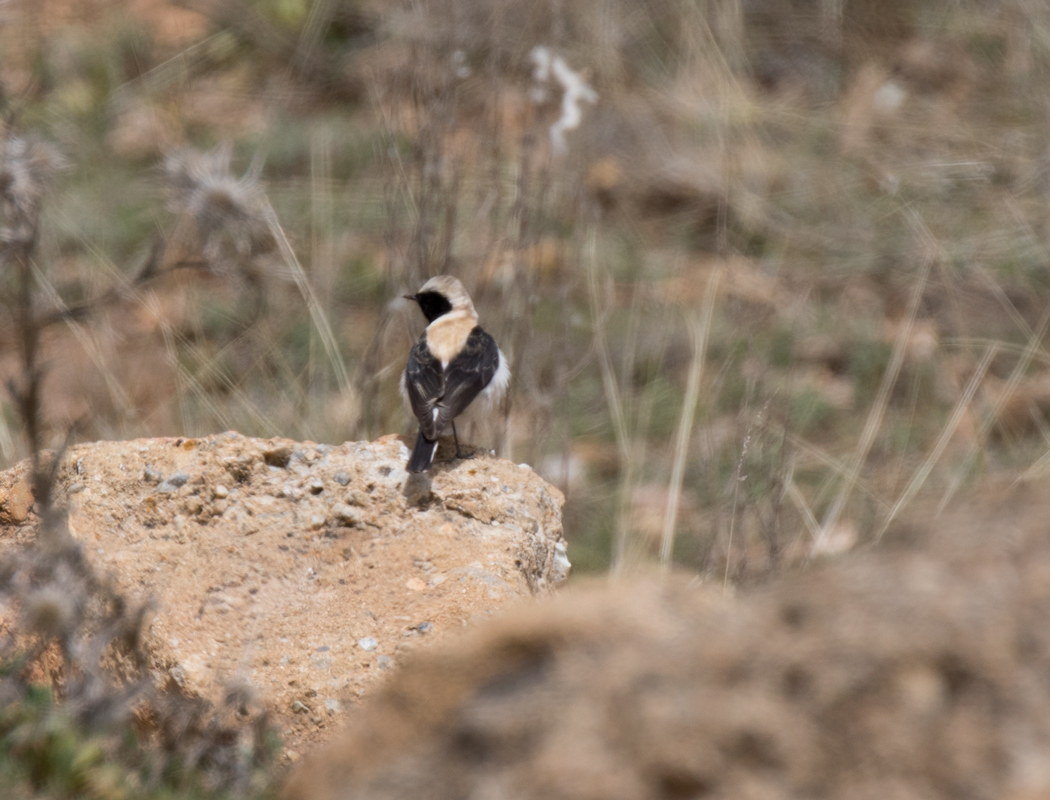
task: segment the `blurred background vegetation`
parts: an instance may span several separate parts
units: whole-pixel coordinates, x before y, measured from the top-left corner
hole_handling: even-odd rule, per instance
[[[1029,474],[1047,452],[1050,379],[1044,345],[1050,233],[1047,75],[1050,11],[1026,2],[673,0],[525,3],[497,0],[370,3],[363,0],[140,0],[129,2],[16,2],[3,6],[2,101],[17,135],[51,144],[63,162],[44,209],[36,260],[43,297],[58,310],[106,296],[103,307],[48,332],[46,416],[55,439],[74,423],[80,439],[240,432],[334,442],[412,429],[396,397],[397,374],[422,321],[398,297],[435,273],[454,272],[473,289],[482,318],[512,360],[515,384],[506,425],[475,437],[536,468],[566,491],[570,554],[580,570],[598,570],[654,556],[672,528],[674,559],[702,572],[739,580],[823,549],[846,549],[874,539],[896,509],[921,492],[945,502],[992,470]],[[16,416],[6,400],[0,415],[0,455],[6,465],[23,456]],[[12,373],[12,336],[0,339],[0,372]],[[134,279],[161,247],[160,268],[143,283]],[[580,117],[554,141],[567,104]],[[541,72],[536,47],[565,68]]]
[[[0,90],[9,138],[47,143],[61,163],[44,207],[34,264],[41,302],[64,321],[47,330],[44,413],[51,439],[59,442],[72,424],[80,440],[207,434],[223,430],[334,443],[413,430],[395,391],[406,353],[423,322],[399,297],[435,273],[456,273],[471,289],[482,319],[512,361],[511,406],[497,431],[476,431],[477,441],[532,466],[566,492],[565,527],[577,571],[615,570],[662,557],[727,586],[755,581],[777,568],[875,543],[892,518],[914,501],[941,508],[983,481],[1039,476],[1050,464],[1050,350],[1043,344],[1050,315],[1050,6],[1025,0],[535,0],[11,0],[0,7]],[[15,404],[0,399],[0,467],[26,456]],[[9,319],[0,320],[0,378],[18,374],[18,354]],[[14,185],[18,161],[9,146],[0,168],[1,191]]]

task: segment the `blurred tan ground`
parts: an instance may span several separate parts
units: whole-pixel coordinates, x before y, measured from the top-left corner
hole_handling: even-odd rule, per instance
[[[764,800],[811,797],[891,800],[909,798],[1034,798],[1050,796],[1050,543],[1045,484],[986,495],[930,524],[916,521],[893,528],[883,548],[789,575],[737,600],[724,598],[720,586],[696,586],[677,576],[662,587],[655,577],[612,586],[599,581],[501,618],[417,657],[354,720],[350,731],[294,775],[286,796],[299,799],[492,797],[633,800],[644,798],[724,798]]]

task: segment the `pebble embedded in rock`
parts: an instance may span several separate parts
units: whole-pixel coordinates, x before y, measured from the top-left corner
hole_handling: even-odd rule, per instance
[[[33,497],[30,483],[26,480],[22,480],[8,490],[0,489],[0,524],[5,524],[9,522],[20,522],[24,521],[33,505]]]
[[[296,502],[300,500],[303,496],[302,490],[290,484],[285,484],[277,491],[277,496],[286,498]]]
[[[213,494],[216,499],[225,499],[229,494],[228,489],[224,485],[220,484],[213,489]]]
[[[343,503],[338,503],[332,506],[332,514],[334,518],[344,525],[350,527],[358,525],[363,519],[361,511],[356,508]]]
[[[286,468],[293,455],[293,448],[287,444],[269,444],[263,448],[262,455],[267,465],[279,468]]]
[[[158,492],[165,493],[174,493],[180,487],[184,485],[188,482],[190,476],[184,472],[179,471],[170,475],[158,485]]]
[[[324,491],[324,486],[323,482],[320,478],[314,477],[306,485],[307,490],[312,494],[317,495]]]
[[[349,475],[344,471],[338,471],[333,475],[333,479],[342,486],[345,486],[349,484],[351,479]]]
[[[378,645],[378,641],[373,637],[366,637],[360,638],[357,642],[358,647],[365,651],[373,651]]]

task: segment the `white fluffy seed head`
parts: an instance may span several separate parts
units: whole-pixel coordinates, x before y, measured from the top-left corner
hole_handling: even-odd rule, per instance
[[[44,197],[55,176],[64,167],[64,161],[51,146],[15,135],[8,129],[0,125],[0,247],[23,246],[31,244],[35,238]]]
[[[225,146],[208,152],[186,150],[168,155],[163,163],[169,209],[191,226],[191,246],[197,249],[211,270],[219,274],[239,273],[243,276],[254,268],[253,260],[274,251],[275,245],[267,220],[265,195],[257,169],[251,169],[239,178],[233,176],[231,169],[231,150]]]

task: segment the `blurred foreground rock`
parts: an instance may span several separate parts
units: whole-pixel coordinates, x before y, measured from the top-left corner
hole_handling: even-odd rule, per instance
[[[344,738],[323,748],[291,778],[286,797],[301,800],[348,798],[586,798],[596,800],[682,798],[891,800],[895,798],[1042,798],[1050,796],[1050,543],[1045,490],[1016,491],[988,508],[970,507],[936,523],[936,535],[901,526],[875,551],[787,576],[739,600],[723,600],[721,591],[670,580],[662,589],[658,580],[570,590],[546,602],[523,607],[414,657],[363,709]]]
[[[338,446],[256,439],[228,433],[201,439],[155,439],[87,444],[70,449],[60,466],[58,497],[70,506],[70,528],[100,572],[112,576],[130,598],[156,600],[150,644],[155,676],[215,702],[231,687],[252,687],[276,714],[287,745],[294,749],[320,738],[412,648],[516,599],[546,592],[567,573],[561,525],[562,496],[527,467],[486,456],[437,465],[429,476],[408,477],[403,468],[408,452],[399,437]],[[0,543],[9,547],[33,535],[35,522],[24,463],[0,475]]]

